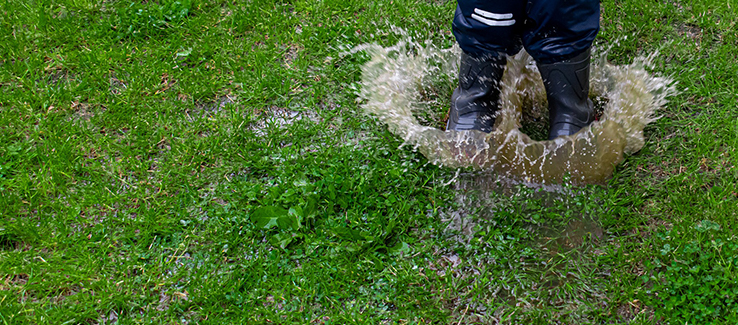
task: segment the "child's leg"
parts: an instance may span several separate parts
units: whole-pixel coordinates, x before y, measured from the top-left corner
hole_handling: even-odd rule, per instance
[[[589,98],[590,47],[599,29],[599,0],[529,0],[527,10],[528,14],[527,29],[522,35],[523,43],[526,49],[536,61],[545,85],[549,107],[550,126],[549,140],[562,136],[572,135],[591,123],[594,119],[593,105]]]
[[[454,35],[463,51],[459,73],[459,85],[452,94],[447,130],[477,130],[490,133],[495,122],[499,96],[499,83],[502,77],[507,56],[517,53],[522,47],[520,36],[521,27],[525,19],[524,2],[510,1],[512,2],[471,1],[459,0],[453,24]]]
[[[453,31],[457,41],[462,49],[467,53],[475,56],[502,53],[509,55],[515,55],[522,47],[521,36],[526,18],[525,9],[525,1],[501,1],[467,0],[458,0],[458,4],[453,22]]]

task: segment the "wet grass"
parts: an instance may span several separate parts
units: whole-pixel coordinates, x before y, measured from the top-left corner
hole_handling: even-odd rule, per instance
[[[736,6],[716,1],[646,3],[632,0],[603,3],[602,31],[597,41],[613,63],[630,63],[633,57],[660,50],[655,71],[675,77],[682,91],[646,130],[647,146],[621,164],[607,187],[567,188],[557,195],[501,184],[477,174],[463,174],[447,185],[456,172],[428,165],[422,156],[404,147],[382,126],[360,112],[353,89],[359,79],[363,54],[343,55],[350,46],[370,42],[391,45],[398,39],[391,25],[447,47],[454,43],[449,27],[455,3],[426,1],[255,1],[240,3],[220,1],[13,1],[0,3],[0,260],[0,324],[119,323],[534,323],[724,324],[736,322],[736,227],[738,163],[737,54]]]

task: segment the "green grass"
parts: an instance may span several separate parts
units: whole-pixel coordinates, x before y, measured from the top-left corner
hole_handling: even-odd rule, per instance
[[[419,39],[451,47],[450,23],[456,3],[436,1],[186,1],[10,1],[0,2],[0,244],[0,324],[153,323],[284,323],[367,324],[394,323],[727,324],[736,322],[737,267],[738,155],[737,6],[715,1],[654,3],[630,0],[603,2],[602,28],[597,43],[614,63],[627,64],[636,56],[659,50],[655,71],[676,78],[682,91],[646,130],[647,146],[620,165],[607,187],[567,188],[557,195],[514,186],[494,186],[482,175],[463,174],[450,185],[456,171],[431,166],[374,120],[362,113],[354,93],[366,55],[344,55],[350,47],[371,41],[390,46],[400,38],[391,28],[400,27]]]

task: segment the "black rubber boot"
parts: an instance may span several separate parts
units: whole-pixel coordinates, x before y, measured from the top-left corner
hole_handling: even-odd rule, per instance
[[[472,129],[490,133],[494,125],[500,91],[499,86],[504,70],[506,59],[505,55],[476,57],[463,52],[461,58],[459,73],[459,85],[452,94],[450,111],[446,129],[459,131]]]
[[[566,136],[574,134],[594,121],[593,102],[588,98],[589,90],[590,60],[590,49],[571,59],[550,64],[537,64],[543,80],[547,94],[550,122],[549,141],[561,136]]]

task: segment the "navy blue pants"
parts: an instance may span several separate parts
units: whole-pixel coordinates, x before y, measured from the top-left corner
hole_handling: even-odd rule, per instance
[[[511,0],[507,1],[497,0],[457,0],[458,4],[453,22],[453,31],[458,43],[464,51],[473,55],[495,55],[501,53],[514,55],[523,47],[539,63],[553,63],[575,57],[590,47],[599,29],[599,19],[600,9],[599,0]]]

